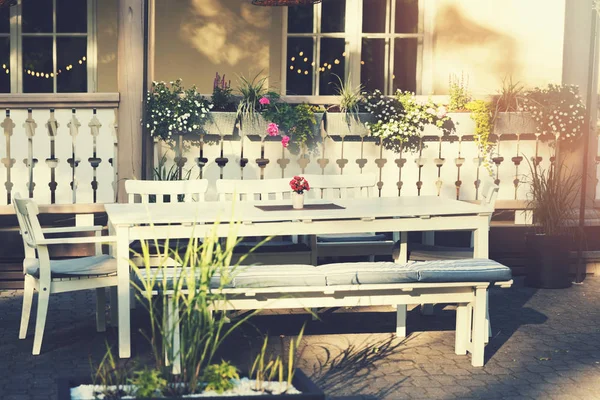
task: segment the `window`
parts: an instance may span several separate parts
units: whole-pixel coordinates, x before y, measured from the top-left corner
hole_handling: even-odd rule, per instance
[[[93,12],[96,0],[20,0],[18,5],[0,9],[0,63],[3,70],[0,70],[0,92],[7,93],[68,93],[95,91],[95,38]]]
[[[287,25],[284,45],[286,57],[284,86],[286,95],[317,96],[335,95],[337,76],[349,78],[353,86],[360,84],[367,90],[379,89],[388,95],[399,89],[422,93],[420,72],[424,38],[423,19],[423,0],[328,0],[311,7],[289,7],[286,17]]]

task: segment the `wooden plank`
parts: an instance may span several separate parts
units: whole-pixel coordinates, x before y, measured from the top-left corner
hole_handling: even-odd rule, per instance
[[[4,107],[11,109],[46,108],[44,109],[55,108],[114,108],[119,106],[119,93],[67,93],[45,94],[29,93],[31,94],[0,94],[0,108]]]
[[[135,178],[140,179],[142,174],[142,126],[140,122],[142,118],[142,100],[144,96],[143,76],[144,72],[144,0],[119,0],[118,7],[118,89],[121,94],[118,118],[118,134],[119,142],[118,165],[118,200],[126,203],[126,194],[124,188],[124,180]]]
[[[4,281],[0,280],[0,290],[8,290],[23,289],[24,284],[24,280],[16,281]]]
[[[40,214],[80,214],[103,213],[105,212],[104,203],[98,203],[94,204],[45,204],[39,205]],[[0,206],[0,215],[14,215],[14,209],[12,205],[5,206]]]

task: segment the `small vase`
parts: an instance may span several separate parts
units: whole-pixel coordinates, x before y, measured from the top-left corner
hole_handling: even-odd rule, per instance
[[[292,203],[293,209],[303,209],[304,203],[304,194],[302,194],[294,192],[292,194]]]

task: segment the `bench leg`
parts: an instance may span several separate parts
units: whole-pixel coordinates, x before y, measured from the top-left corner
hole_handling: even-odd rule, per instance
[[[399,304],[396,308],[396,337],[406,337],[406,323],[407,305],[403,304]]]
[[[472,318],[470,307],[467,303],[462,303],[457,305],[456,318],[455,350],[456,355],[465,355],[467,352],[468,345],[470,341],[471,324]]]
[[[407,244],[408,233],[406,232],[400,232],[399,235],[399,246],[398,257],[394,259],[394,262],[402,264],[407,263],[408,259],[408,255]]]
[[[175,300],[170,296],[167,301],[166,310],[167,310],[165,331],[172,334],[172,345],[171,349],[172,359],[172,372],[175,376],[181,373],[180,334],[178,319],[179,321],[179,310]],[[169,360],[168,347],[166,347],[165,364],[169,366]]]
[[[421,311],[421,315],[433,315],[433,310],[434,312],[433,305],[434,304],[421,304],[420,311]]]
[[[486,293],[488,288],[477,288],[476,291],[473,318],[473,329],[472,352],[472,365],[476,367],[484,366],[485,337],[489,335],[488,334],[486,323],[487,298]]]
[[[105,307],[106,309],[106,292],[105,288],[96,288],[96,323],[98,332],[106,332],[106,315],[105,317],[106,312]]]
[[[111,326],[115,327],[118,326],[118,303],[117,305],[118,299],[117,286],[114,286],[110,287],[110,320]]]
[[[492,336],[492,331],[489,313],[489,291],[490,290],[486,291],[486,304],[487,302],[486,311],[486,318],[485,320],[487,329],[486,327],[487,334],[485,338],[485,344],[489,343],[489,340]]]

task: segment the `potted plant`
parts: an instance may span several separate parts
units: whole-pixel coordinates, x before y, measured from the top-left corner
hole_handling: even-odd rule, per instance
[[[295,360],[303,333],[302,328],[296,340],[290,340],[287,352],[282,347],[281,354],[274,357],[267,353],[267,341],[266,336],[248,374],[244,375],[236,366],[226,361],[217,362],[219,350],[228,336],[258,312],[256,311],[232,321],[227,318],[223,306],[228,300],[224,290],[229,287],[237,274],[245,256],[235,265],[230,265],[234,248],[239,241],[232,232],[223,242],[216,236],[216,230],[199,244],[198,238],[191,238],[184,249],[164,251],[156,268],[151,268],[148,261],[141,267],[132,266],[136,277],[132,282],[137,296],[148,312],[149,326],[143,333],[148,339],[152,349],[152,365],[121,363],[113,357],[110,348],[94,372],[91,380],[69,379],[59,381],[59,399],[94,399],[98,396],[114,399],[128,398],[159,399],[176,399],[201,394],[208,399],[249,399],[265,397],[272,399],[324,400],[324,395],[296,366]],[[143,241],[141,259],[150,260],[148,245]],[[163,265],[171,257],[179,267],[174,268]],[[176,316],[165,314],[165,310],[178,310]],[[232,222],[230,233],[238,228]]]
[[[533,211],[535,227],[535,233],[526,236],[526,249],[528,264],[528,270],[526,280],[526,285],[542,288],[564,288],[570,286],[569,265],[570,267],[569,252],[576,232],[572,223],[573,216],[572,209],[577,198],[580,178],[559,161],[552,162],[547,170],[543,169],[535,159],[530,165],[530,177],[528,181],[530,187],[528,209]]]
[[[267,122],[260,113],[269,102],[269,95],[274,96],[278,95],[268,91],[266,84],[265,84],[267,77],[260,77],[260,73],[250,79],[240,76],[237,89],[241,98],[237,108],[237,117],[241,124],[240,130],[243,135],[250,135],[252,134],[263,135],[267,128]]]
[[[231,83],[225,80],[225,74],[221,77],[217,71],[213,84],[213,92],[211,100],[213,105],[212,111],[209,114],[209,119],[205,126],[204,131],[209,134],[214,134],[222,136],[233,134],[238,117],[237,113],[237,109],[231,87]]]
[[[292,195],[292,203],[293,209],[304,209],[304,191],[309,191],[310,187],[309,183],[304,177],[298,176],[294,176],[290,182],[290,186],[293,192]]]
[[[366,95],[364,99],[365,108],[372,114],[374,122],[367,122],[366,125],[372,136],[380,138],[384,147],[397,153],[403,151],[418,152],[422,145],[421,139],[423,131],[428,125],[432,125],[443,130],[444,135],[451,134],[453,130],[453,122],[447,114],[446,108],[429,101],[424,104],[417,102],[414,93],[398,91],[391,97],[384,96],[378,89],[371,93]]]
[[[145,114],[144,123],[151,136],[166,141],[173,140],[175,135],[182,135],[199,132],[209,119],[209,112],[213,106],[208,100],[198,93],[195,85],[188,89],[184,89],[181,79],[169,82],[153,82],[151,90],[147,94],[145,105]]]
[[[350,85],[349,81],[343,82],[339,76],[336,76],[339,82],[336,86],[336,92],[339,97],[339,106],[331,106],[327,108],[325,129],[328,134],[336,134],[342,137],[349,135],[365,136],[369,133],[364,123],[372,121],[372,115],[364,110],[361,93],[363,88],[361,84],[355,88]]]

